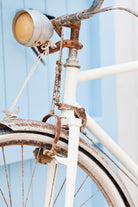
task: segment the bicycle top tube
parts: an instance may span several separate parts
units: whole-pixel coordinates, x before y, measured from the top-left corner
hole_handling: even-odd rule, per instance
[[[115,10],[120,10],[125,11],[137,17],[138,17],[138,13],[129,8],[117,6],[108,7],[101,9],[100,8],[102,5],[103,1],[102,1],[96,6],[98,7],[91,7],[88,9],[81,12],[79,12],[72,14],[64,16],[58,17],[52,20],[53,25],[55,24],[58,29],[60,29],[57,27],[63,26],[67,26],[65,25],[69,22],[74,22],[79,21],[90,18],[95,15],[101,13],[108,11]]]

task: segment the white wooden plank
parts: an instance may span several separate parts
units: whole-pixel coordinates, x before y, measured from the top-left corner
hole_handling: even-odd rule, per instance
[[[136,163],[138,163],[138,155],[137,146],[138,142],[137,135],[137,121],[138,107],[137,103],[138,99],[138,75],[137,71],[132,73],[117,76],[117,97],[118,119],[118,129],[119,143],[122,148],[129,154]],[[127,62],[137,60],[138,56],[138,29],[138,25],[137,18],[133,17],[133,16],[123,12],[115,13],[115,20],[116,54],[116,63],[118,64],[122,62]],[[124,182],[131,194],[132,198],[134,202],[136,206],[138,202],[138,190],[136,186],[131,183],[125,176],[121,174]],[[131,8],[138,12],[138,4],[137,0],[129,1],[130,0],[123,1],[115,0],[116,6],[119,2],[122,7],[123,6]]]

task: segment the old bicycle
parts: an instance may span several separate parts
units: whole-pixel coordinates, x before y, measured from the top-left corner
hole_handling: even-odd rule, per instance
[[[40,40],[34,40],[27,46],[38,46],[39,52],[43,55],[60,49],[60,56],[57,65],[57,69],[53,99],[51,114],[43,118],[43,122],[29,121],[16,118],[16,113],[11,113],[12,109],[6,112],[9,118],[1,122],[1,137],[0,141],[4,159],[4,163],[9,191],[10,204],[12,207],[12,201],[6,168],[5,155],[5,150],[6,146],[15,145],[21,145],[21,154],[23,158],[24,145],[35,146],[39,146],[35,150],[36,162],[49,163],[48,178],[48,186],[46,192],[46,197],[45,206],[54,206],[56,199],[53,201],[54,190],[58,163],[61,163],[67,167],[66,189],[65,206],[73,206],[73,202],[75,187],[76,168],[77,160],[79,165],[86,173],[84,180],[90,177],[94,180],[98,187],[96,194],[101,191],[106,199],[109,206],[133,206],[133,203],[120,179],[110,165],[96,149],[82,139],[79,140],[80,127],[85,136],[85,125],[100,141],[106,147],[130,170],[133,175],[137,178],[138,174],[138,167],[130,159],[109,137],[85,112],[86,111],[76,103],[76,87],[78,82],[107,76],[125,72],[137,70],[137,62],[108,68],[104,68],[99,70],[94,70],[87,72],[79,72],[78,69],[80,67],[77,58],[77,50],[83,46],[78,41],[81,20],[92,16],[97,13],[112,9],[124,9],[122,8],[113,8],[99,9],[104,1],[94,1],[90,9],[75,14],[57,18],[51,21],[54,28],[61,38],[61,42],[54,45],[48,42],[45,44],[47,34]],[[70,47],[69,57],[65,65],[66,73],[63,100],[60,104],[60,78],[62,66],[61,58],[62,54],[62,47]],[[71,41],[64,41],[62,37],[62,27],[67,27],[71,28]],[[23,159],[22,160],[22,206],[26,206],[30,189],[28,191],[27,198],[24,200],[24,176]],[[34,12],[34,16],[41,15],[34,11],[29,10],[25,10],[18,13],[15,18],[19,18],[22,15],[27,14],[33,20],[32,13]],[[50,116],[54,116],[56,120],[55,126],[44,123]],[[53,113],[55,104],[61,111],[61,124],[59,117]],[[28,40],[25,39],[25,42],[21,42],[16,35],[15,36],[20,43],[28,45]],[[51,31],[51,23],[46,21],[46,27],[50,27],[50,33]],[[8,207],[7,201],[5,199],[3,191],[1,190],[5,203]],[[67,150],[68,152],[68,159],[61,157],[63,156],[67,157]],[[79,141],[79,155],[77,151]],[[124,10],[131,12],[128,8]],[[38,61],[43,57],[39,56]],[[17,22],[17,19],[15,19],[15,26]],[[69,141],[69,149],[68,146],[68,139]]]

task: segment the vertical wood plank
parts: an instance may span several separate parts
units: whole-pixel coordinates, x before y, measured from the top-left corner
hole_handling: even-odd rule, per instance
[[[4,60],[6,79],[6,90],[7,108],[9,108],[17,95],[25,78],[26,74],[26,73],[25,52],[23,47],[19,46],[15,40],[12,33],[12,21],[15,14],[17,10],[23,7],[23,1],[14,0],[14,4],[9,0],[7,1],[2,1],[3,21],[3,34],[4,54]],[[22,95],[19,101],[18,105],[22,108],[21,111],[20,115],[27,113],[27,92],[25,88],[25,92]]]
[[[21,161],[21,155],[20,157],[21,150],[20,146],[16,146],[12,145],[14,146],[5,147],[6,160],[7,164],[12,164],[12,163]],[[34,157],[33,153],[34,147],[28,146],[24,146],[24,160],[31,159]],[[3,158],[1,150],[0,151],[0,166],[3,165]],[[18,155],[20,156],[17,156]]]
[[[15,206],[21,205],[22,197],[22,186],[21,171],[22,173],[21,163],[19,162],[12,164],[9,165],[10,183],[11,194],[12,200],[12,205]]]
[[[31,78],[28,85],[29,93],[29,117],[30,119],[34,119],[41,120],[43,116],[47,113],[48,113],[48,75],[47,66],[43,66],[41,62],[40,62],[35,72]],[[24,1],[25,7],[26,8],[30,8],[35,9],[41,12],[45,13],[45,1],[43,0],[39,1],[35,1],[31,0],[33,1]],[[27,69],[28,74],[30,70],[31,70],[32,66],[36,59],[36,55],[34,54],[30,48],[26,48]],[[44,57],[45,62],[47,62],[47,58]]]
[[[67,10],[66,12],[66,1],[68,0],[62,0],[58,1],[52,0],[46,0],[46,11],[47,13],[56,17],[61,16],[65,14],[66,14]]]
[[[11,203],[9,201],[9,197],[7,184],[6,179],[5,170],[3,166],[0,166],[0,188],[1,188],[5,198],[8,204]],[[0,206],[6,206],[2,196],[1,195],[0,193]],[[7,169],[8,171],[8,166]]]
[[[122,75],[117,75],[117,110],[118,136],[118,140],[119,144],[128,154],[137,164],[138,162],[138,152],[137,148],[138,142],[137,135],[138,130],[137,126],[138,118],[138,107],[137,103],[138,99],[138,72],[131,73],[127,73]],[[138,23],[137,18],[127,13],[122,12],[118,13],[116,11],[115,16],[115,33],[116,55],[116,63],[119,64],[123,62],[126,62],[138,60]],[[135,205],[137,205],[138,201],[138,188],[135,186],[120,172],[122,179],[129,191]],[[127,0],[125,2],[116,0],[115,1],[116,6],[120,3],[121,6],[126,6],[135,10],[138,11],[138,0],[131,1]],[[127,22],[127,24],[124,23]]]
[[[1,120],[4,116],[4,115],[1,111],[2,109],[6,108],[6,99],[5,95],[6,91],[5,80],[4,65],[4,54],[3,56],[4,50],[3,34],[3,20],[2,5],[2,1],[0,1],[0,98],[1,96],[0,100],[0,116]]]
[[[116,109],[116,81],[115,77],[109,77],[107,78],[103,78],[101,83],[102,83],[102,101],[103,121],[102,126],[116,141],[117,139],[117,127],[116,122],[117,124]],[[115,46],[114,41],[115,43],[114,34],[114,23],[113,25],[114,17],[114,12],[108,12],[110,13],[100,14],[100,34],[100,50],[101,62],[101,66],[113,65],[115,62]],[[112,3],[113,5],[113,1],[109,2],[104,2],[104,7],[108,6]]]
[[[56,197],[62,185],[64,180],[65,180],[66,176],[66,167],[62,165],[59,164],[58,168],[58,172],[57,177],[55,191],[55,197]],[[55,206],[63,206],[65,202],[65,184],[60,194],[59,198],[58,198]]]
[[[10,185],[12,193],[12,198],[13,206],[22,206],[22,166],[21,162],[16,162],[18,163],[11,164],[10,167],[10,177],[11,177],[10,181]],[[24,162],[24,180],[25,186],[24,184],[25,192],[25,200],[26,198],[26,197],[32,174],[31,169],[30,160]],[[33,207],[32,202],[33,202],[32,189],[30,192],[29,200],[28,198],[27,206]]]
[[[47,169],[47,165],[43,165],[38,163],[36,169],[32,185],[33,193],[33,200],[32,198],[33,203],[33,207],[44,206],[45,198],[46,182]],[[31,161],[31,171],[33,172],[34,167],[35,163],[35,161],[33,158]]]

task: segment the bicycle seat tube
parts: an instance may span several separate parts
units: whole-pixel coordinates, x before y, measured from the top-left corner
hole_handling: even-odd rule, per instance
[[[79,137],[80,129],[82,123],[81,119],[75,117],[74,114],[74,110],[70,108],[71,109],[66,109],[62,110],[61,115],[61,122],[62,126],[70,128],[69,129],[69,139],[67,165],[67,174],[66,178],[67,178],[66,182],[65,201],[65,207],[73,207],[75,189],[76,177],[77,170],[78,154]],[[78,50],[75,48],[70,48],[69,51],[69,56],[64,66],[65,68],[65,78],[64,89],[63,100],[63,104],[71,105],[74,106],[76,98],[77,77],[79,68],[80,68],[78,59],[77,58]],[[71,40],[75,40],[78,41],[79,35],[80,26],[80,22],[76,23],[78,24],[75,23],[75,27],[71,28]]]

